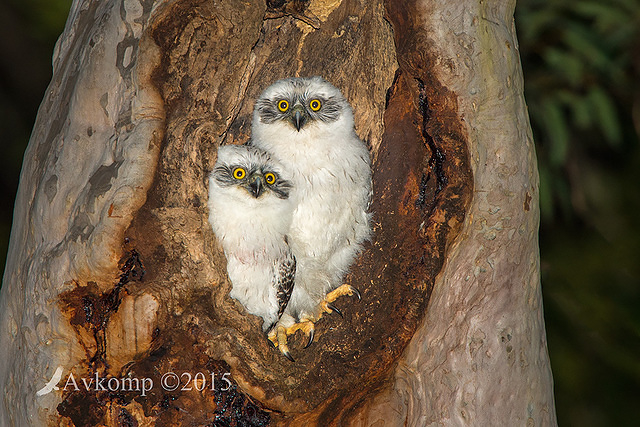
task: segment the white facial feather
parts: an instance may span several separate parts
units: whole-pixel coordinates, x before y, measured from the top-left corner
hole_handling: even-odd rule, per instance
[[[362,243],[370,237],[370,214],[368,208],[371,191],[371,170],[370,157],[366,145],[355,134],[352,109],[338,89],[319,77],[307,78],[291,78],[278,81],[266,89],[256,102],[252,125],[252,145],[263,149],[280,162],[290,175],[292,183],[291,199],[294,206],[288,238],[291,249],[297,260],[295,287],[285,313],[295,320],[317,317],[319,306],[327,293],[341,285],[343,277],[360,251]],[[296,128],[293,112],[303,110],[304,122],[300,129]],[[322,105],[317,112],[312,110],[311,100],[319,99]],[[280,100],[286,100],[289,108],[284,112],[278,109]]]
[[[230,296],[242,303],[249,313],[262,317],[264,321],[262,329],[266,330],[278,320],[281,302],[278,297],[278,287],[282,282],[281,267],[293,262],[292,276],[295,269],[295,263],[285,237],[290,228],[293,208],[290,197],[283,197],[274,190],[285,188],[289,192],[290,186],[283,168],[266,153],[254,147],[240,146],[224,146],[219,149],[216,165],[209,179],[209,221],[225,252],[227,260],[227,271],[232,284]],[[264,177],[266,173],[272,173],[278,178],[279,188],[267,186],[256,198],[247,182],[252,171]],[[234,177],[235,168],[243,168],[246,176],[244,181]]]

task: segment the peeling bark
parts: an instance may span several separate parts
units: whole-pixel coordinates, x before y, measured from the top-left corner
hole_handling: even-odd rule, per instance
[[[511,4],[459,1],[453,3],[341,0],[212,2],[207,0],[94,2],[77,0],[55,52],[53,81],[43,102],[25,158],[0,306],[1,356],[10,362],[0,369],[0,387],[5,390],[0,425],[236,425],[332,425],[520,424],[553,425],[555,418],[540,299],[537,247],[537,170],[524,103]],[[362,301],[338,300],[345,318],[325,317],[317,325],[315,343],[304,351],[301,335],[289,340],[297,363],[290,362],[268,346],[257,317],[248,315],[239,303],[230,298],[225,258],[207,222],[207,179],[220,145],[245,143],[249,138],[253,101],[269,83],[286,76],[319,74],[340,87],[354,109],[357,133],[368,143],[374,163],[374,236],[345,279],[362,292]],[[150,379],[155,386],[145,391],[62,389],[71,378]],[[61,366],[60,389],[36,395]],[[180,388],[161,387],[164,373],[176,372]],[[214,387],[198,387],[216,378]]]

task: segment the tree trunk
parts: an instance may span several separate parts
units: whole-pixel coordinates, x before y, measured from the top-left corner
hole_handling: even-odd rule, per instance
[[[538,245],[538,183],[534,150],[527,116],[513,20],[514,3],[468,1],[420,2],[338,0],[152,1],[95,2],[76,0],[54,56],[54,76],[38,116],[24,162],[0,304],[1,346],[0,387],[5,391],[0,420],[1,425],[379,425],[469,424],[474,425],[555,425],[555,415],[540,296]],[[207,178],[221,144],[241,144],[249,139],[253,99],[274,80],[291,75],[321,75],[341,89],[354,108],[357,134],[370,145],[374,171],[374,237],[345,279],[362,292],[362,301],[337,300],[345,318],[325,317],[316,325],[316,342],[305,351],[301,335],[290,338],[294,364],[268,346],[257,319],[230,297],[224,256],[207,221]]]

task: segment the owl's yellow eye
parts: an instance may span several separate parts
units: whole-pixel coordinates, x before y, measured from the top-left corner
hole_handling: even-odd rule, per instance
[[[276,177],[274,173],[269,172],[264,175],[266,183],[270,185],[274,184],[276,180]]]
[[[284,112],[288,111],[289,105],[288,101],[287,101],[283,99],[283,100],[278,101],[277,106],[279,110],[279,111]]]
[[[314,99],[310,101],[309,106],[310,107],[312,111],[316,112],[320,110],[321,106],[321,101],[317,99]]]
[[[246,176],[246,172],[243,168],[239,167],[233,170],[233,177],[237,179],[242,179]]]

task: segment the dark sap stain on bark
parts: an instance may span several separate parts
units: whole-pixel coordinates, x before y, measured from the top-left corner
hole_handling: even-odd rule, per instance
[[[194,425],[219,426],[267,426],[272,416],[262,406],[241,392],[236,381],[229,374],[231,369],[225,362],[212,359],[206,355],[206,345],[202,345],[201,328],[193,323],[188,329],[177,334],[170,331],[159,332],[153,348],[146,357],[128,366],[127,373],[137,377],[151,378],[155,384],[160,384],[162,379],[160,374],[164,372],[173,372],[177,374],[180,386],[174,391],[164,390],[160,387],[155,387],[143,398],[139,396],[135,398],[141,405],[146,416],[154,416],[156,426]],[[188,381],[194,379],[201,382]]]
[[[120,408],[120,411],[117,418],[118,426],[121,427],[136,427],[139,425],[136,419],[124,408]]]
[[[72,326],[90,331],[94,336],[96,352],[87,361],[88,371],[84,378],[121,378],[150,379],[153,385],[144,395],[139,390],[128,390],[124,387],[114,391],[106,386],[89,385],[89,390],[77,374],[75,381],[79,390],[70,385],[57,409],[59,414],[70,419],[75,426],[91,426],[104,424],[107,412],[118,415],[115,420],[120,426],[135,426],[139,423],[129,410],[133,401],[139,403],[146,417],[153,420],[155,426],[195,425],[218,426],[268,426],[272,417],[260,404],[241,392],[236,381],[230,375],[230,368],[225,362],[213,359],[206,355],[207,343],[210,338],[199,325],[190,322],[185,329],[154,330],[151,349],[140,357],[124,366],[120,372],[110,372],[105,333],[111,315],[117,311],[121,301],[122,292],[127,290],[126,285],[135,280],[140,288],[145,285],[141,281],[146,272],[137,249],[132,249],[122,264],[120,278],[117,284],[108,291],[101,293],[96,283],[90,282],[85,286],[79,286],[61,295],[60,302]],[[162,375],[169,372],[176,373],[179,386],[172,391],[162,385]],[[210,295],[195,295],[189,305],[194,306],[210,300]]]
[[[117,312],[122,298],[122,293],[127,291],[125,286],[131,281],[141,281],[145,272],[139,253],[133,248],[122,265],[120,278],[117,284],[109,291],[101,293],[95,282],[88,282],[86,286],[79,286],[59,296],[63,311],[69,314],[71,326],[89,329],[93,334],[97,348],[96,352],[89,361],[89,368],[94,372],[99,369],[108,368],[106,357],[106,341],[105,334],[107,324],[112,313]]]
[[[103,420],[106,410],[104,406],[98,399],[96,395],[92,393],[74,393],[69,394],[57,407],[57,410],[60,415],[68,418],[72,421],[74,426],[79,427],[100,425]]]
[[[59,301],[62,311],[68,316],[70,325],[75,328],[78,333],[83,329],[91,333],[95,342],[95,351],[93,355],[89,356],[87,361],[88,377],[97,373],[103,377],[109,368],[107,357],[106,329],[111,315],[118,311],[122,298],[122,292],[127,292],[126,285],[133,281],[141,281],[145,272],[138,250],[132,249],[122,263],[119,280],[111,289],[105,292],[101,292],[97,284],[90,281],[84,286],[79,285],[73,289],[59,295]],[[95,417],[101,418],[104,414],[104,396],[100,397],[90,391],[85,390],[75,391],[70,387],[62,402],[58,406],[58,414],[71,418],[76,426],[95,425],[100,424],[94,421]]]
[[[427,125],[431,116],[430,108],[425,86],[423,81],[417,78],[419,93],[419,109],[422,116],[422,136],[428,147],[431,152],[426,173],[421,177],[420,192],[419,196],[416,202],[417,206],[423,209],[427,208],[428,201],[431,201],[430,207],[435,206],[436,199],[438,195],[446,186],[448,182],[447,176],[443,169],[446,159],[444,148],[442,148],[436,143],[427,130]],[[433,212],[429,211],[429,214]]]

